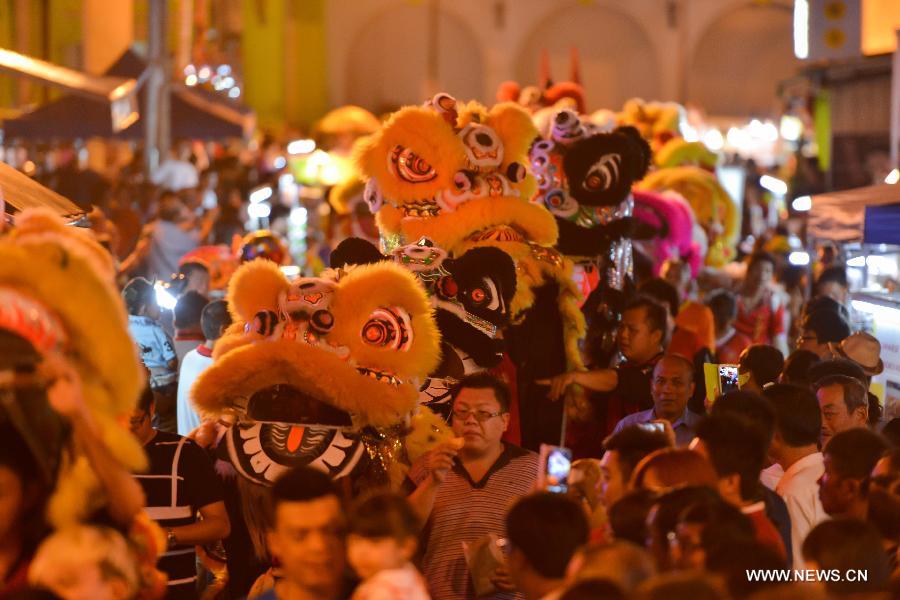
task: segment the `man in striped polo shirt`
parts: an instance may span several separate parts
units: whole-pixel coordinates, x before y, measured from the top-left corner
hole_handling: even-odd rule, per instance
[[[179,600],[198,597],[195,545],[209,544],[223,539],[230,534],[230,524],[225,507],[222,486],[214,471],[212,462],[202,449],[190,439],[153,429],[151,421],[155,407],[152,394],[147,387],[130,419],[130,429],[143,445],[148,458],[149,468],[146,473],[135,476],[143,488],[147,504],[145,511],[166,533],[168,546],[157,567],[167,574],[169,580],[166,598]]]
[[[426,455],[411,468],[410,478],[416,487],[408,498],[426,522],[423,569],[432,597],[447,600],[476,598],[473,583],[463,552],[463,542],[473,542],[491,533],[501,537],[505,536],[504,516],[514,500],[534,490],[539,466],[538,456],[534,453],[503,442],[501,438],[509,423],[509,391],[505,384],[488,374],[480,373],[463,378],[453,389],[452,426],[455,434],[464,440],[461,449],[451,444],[442,445]],[[498,592],[486,597],[495,599],[522,598],[515,591],[507,571],[502,568],[496,571],[492,580]]]

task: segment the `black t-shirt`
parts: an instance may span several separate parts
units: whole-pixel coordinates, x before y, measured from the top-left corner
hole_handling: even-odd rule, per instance
[[[221,484],[206,453],[192,441],[177,435],[156,430],[155,437],[144,447],[150,467],[146,473],[135,476],[142,487],[146,497],[146,509],[149,515],[164,529],[194,524],[199,508],[224,500],[224,495]],[[193,545],[167,551],[160,559],[158,567],[169,576],[168,598],[195,597],[196,581],[196,557]]]
[[[641,364],[636,364],[627,362],[615,368],[617,375],[617,386],[609,392],[593,394],[591,398],[597,414],[601,421],[606,435],[611,434],[619,420],[630,414],[651,408],[653,404],[651,392],[651,383],[653,371],[663,353],[659,353],[650,360]]]

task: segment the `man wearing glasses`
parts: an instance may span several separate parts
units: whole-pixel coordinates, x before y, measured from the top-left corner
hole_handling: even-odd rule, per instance
[[[426,540],[423,569],[432,597],[451,599],[475,598],[475,592],[463,550],[463,543],[472,543],[492,533],[500,539],[504,534],[504,515],[514,499],[533,491],[538,473],[538,455],[500,440],[509,425],[509,390],[503,382],[483,372],[463,378],[452,390],[453,405],[451,424],[457,440],[440,446],[424,456],[411,469],[410,478],[415,487],[409,499],[426,523]],[[518,598],[505,568],[497,568],[491,579],[497,592],[487,598]]]

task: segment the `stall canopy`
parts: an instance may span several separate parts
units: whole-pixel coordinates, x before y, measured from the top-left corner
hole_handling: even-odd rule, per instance
[[[7,138],[41,139],[67,139],[97,137],[128,139],[140,139],[144,137],[143,123],[139,121],[118,132],[112,130],[108,109],[100,99],[74,95],[68,95],[17,118],[4,121],[3,128]],[[176,81],[169,84],[172,138],[217,139],[248,136],[254,125],[254,117],[251,111],[202,90],[192,89]],[[127,50],[105,73],[106,78],[139,78],[146,68],[146,62],[131,50]],[[138,96],[142,113],[145,106],[145,95],[142,91]]]
[[[62,89],[71,95],[63,98],[89,105],[95,109],[97,122],[103,125],[112,133],[120,131],[135,123],[139,117],[137,110],[137,92],[138,86],[136,78],[140,73],[133,75],[119,75],[108,73],[102,76],[94,76],[23,55],[0,47],[0,71],[35,80],[43,84]]]
[[[813,237],[841,242],[852,242],[900,244],[900,185],[882,184],[813,196],[808,225],[808,234]]]
[[[2,217],[19,212],[27,208],[41,206],[48,207],[57,214],[68,220],[75,220],[84,214],[83,210],[63,196],[43,186],[29,177],[7,164],[0,162],[0,203],[4,208]]]

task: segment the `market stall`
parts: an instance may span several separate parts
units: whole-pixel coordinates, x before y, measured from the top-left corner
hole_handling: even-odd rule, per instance
[[[863,317],[864,326],[880,340],[882,347],[883,373],[873,378],[872,391],[883,401],[885,421],[900,415],[900,294],[897,283],[900,278],[900,185],[884,184],[813,196],[807,231],[810,243],[829,241],[840,243],[845,250],[852,296],[852,308]]]
[[[103,97],[74,93],[61,97],[17,118],[5,120],[2,126],[6,138],[39,140],[88,138],[92,137],[128,139],[144,139],[144,126],[137,117],[138,113],[144,114],[146,101],[144,92],[140,90],[136,99],[134,118],[123,127],[110,121],[110,103]],[[172,82],[169,86],[171,109],[171,127],[173,138],[202,139],[240,138],[249,136],[255,125],[255,117],[251,111],[230,101],[226,101],[203,91],[189,88],[182,83]],[[141,78],[147,63],[133,51],[128,50],[107,70],[101,80],[120,81],[134,81]]]

